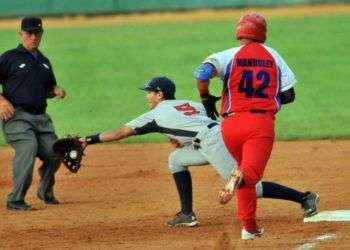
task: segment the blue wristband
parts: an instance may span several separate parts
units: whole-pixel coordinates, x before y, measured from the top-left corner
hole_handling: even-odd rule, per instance
[[[212,78],[215,69],[213,65],[209,63],[204,63],[197,67],[193,75],[193,77],[198,79],[201,80],[208,80]]]

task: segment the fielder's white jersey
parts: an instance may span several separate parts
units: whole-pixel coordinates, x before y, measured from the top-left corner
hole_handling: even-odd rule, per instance
[[[155,132],[161,133],[171,138],[178,140],[181,144],[186,145],[192,144],[193,140],[200,131],[207,128],[209,124],[215,123],[215,121],[207,117],[205,109],[201,103],[188,100],[164,100],[158,104],[155,108],[127,123],[125,126],[134,129],[137,135]]]
[[[230,75],[231,66],[231,62],[235,55],[242,47],[242,46],[222,51],[211,55],[205,59],[203,63],[209,63],[213,65],[216,69],[217,73],[221,80],[225,81],[225,77]],[[280,72],[280,91],[283,92],[293,87],[296,83],[295,75],[286,63],[280,54],[274,49],[267,46],[263,45],[270,53],[274,59]]]

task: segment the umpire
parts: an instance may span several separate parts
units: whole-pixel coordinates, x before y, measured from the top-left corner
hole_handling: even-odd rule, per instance
[[[42,20],[37,17],[24,17],[21,22],[21,27],[20,36],[22,43],[17,48],[7,51],[0,56],[0,84],[2,84],[3,92],[0,96],[0,118],[2,122],[2,127],[5,138],[8,144],[12,146],[15,151],[15,155],[13,161],[13,189],[7,198],[7,209],[14,210],[32,210],[32,207],[25,202],[25,197],[32,181],[34,161],[37,156],[41,159],[43,165],[39,168],[40,182],[37,194],[38,198],[48,204],[59,204],[59,201],[54,197],[53,186],[55,182],[54,174],[58,170],[60,163],[53,157],[52,148],[53,142],[57,139],[51,118],[46,112],[47,103],[46,99],[55,97],[60,98],[65,98],[65,92],[62,87],[57,86],[54,74],[49,60],[38,49],[43,33]]]

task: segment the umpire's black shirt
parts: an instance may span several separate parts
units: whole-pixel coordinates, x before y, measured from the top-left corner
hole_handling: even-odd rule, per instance
[[[20,44],[17,48],[7,51],[0,56],[0,84],[3,84],[3,96],[16,108],[20,108],[32,114],[41,114],[45,113],[47,105],[46,99],[47,97],[47,93],[52,90],[56,83],[55,77],[49,60],[38,50],[36,57],[29,52]]]

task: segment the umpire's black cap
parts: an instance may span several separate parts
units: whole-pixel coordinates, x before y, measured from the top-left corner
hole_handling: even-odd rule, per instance
[[[38,31],[39,32],[43,31],[42,22],[41,18],[37,17],[24,17],[21,22],[21,30],[28,32]]]
[[[170,99],[175,99],[175,95],[176,89],[174,82],[172,80],[165,76],[158,76],[160,77],[155,77],[145,84],[144,87],[140,88],[141,90],[150,91],[162,91],[165,99],[169,100]]]

